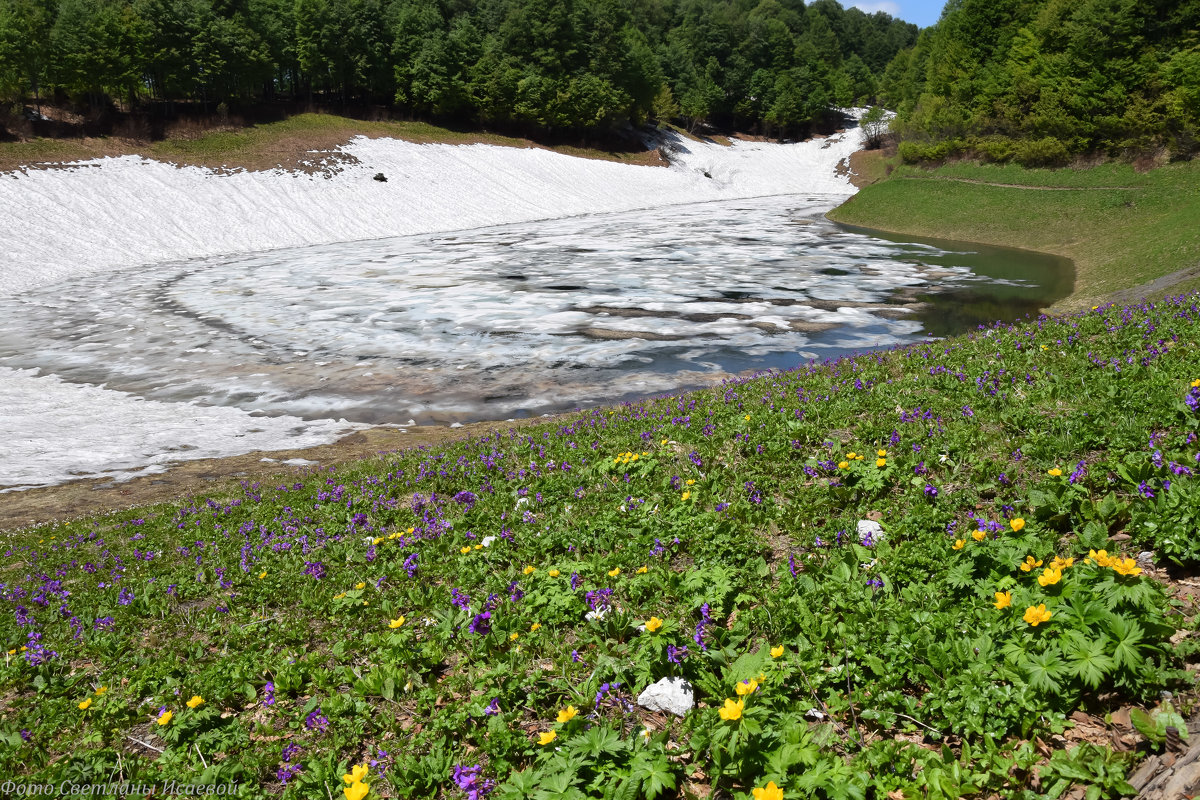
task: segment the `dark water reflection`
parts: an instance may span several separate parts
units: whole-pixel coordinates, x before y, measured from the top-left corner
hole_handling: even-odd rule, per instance
[[[923,305],[911,318],[920,322],[925,333],[931,337],[953,336],[995,322],[1013,322],[1038,315],[1047,307],[1070,295],[1074,289],[1075,271],[1073,262],[1067,258],[1033,251],[928,237],[905,236],[856,226],[838,224],[839,229],[880,239],[898,245],[919,245],[892,256],[898,260],[921,265],[968,268],[978,277],[988,279],[966,286],[956,279],[953,286],[944,288],[928,287],[912,296]],[[926,247],[936,248],[943,254],[931,253]]]

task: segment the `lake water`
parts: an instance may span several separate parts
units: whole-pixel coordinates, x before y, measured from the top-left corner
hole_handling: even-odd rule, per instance
[[[822,216],[839,199],[820,194],[722,202],[199,260],[84,277],[0,299],[0,366],[39,369],[73,382],[95,384],[169,402],[191,401],[314,419],[334,416],[365,423],[428,423],[525,416],[720,382],[725,377],[960,332],[982,323],[1018,319],[1070,293],[1074,270],[1065,259],[950,242],[902,240],[839,227]]]

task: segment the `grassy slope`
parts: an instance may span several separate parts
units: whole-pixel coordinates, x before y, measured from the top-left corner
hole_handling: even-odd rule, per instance
[[[302,161],[315,159],[309,151],[328,152],[355,136],[388,137],[423,143],[473,144],[480,143],[519,147],[543,147],[530,140],[482,132],[459,131],[423,122],[386,121],[370,122],[331,115],[310,113],[293,116],[282,121],[249,127],[210,131],[179,130],[162,141],[141,142],[117,138],[75,139],[37,139],[28,141],[0,143],[0,171],[30,164],[79,160],[105,156],[133,154],[187,165],[244,167],[252,170],[269,169],[279,166],[294,168]],[[643,164],[661,164],[654,153],[642,150],[625,152],[563,145],[547,148],[569,155]]]
[[[1200,370],[1200,313],[1183,306],[1098,311],[853,359],[386,457],[276,486],[248,485],[237,494],[10,534],[1,560],[0,637],[13,654],[0,660],[0,764],[6,776],[86,776],[242,782],[242,796],[321,797],[336,792],[347,766],[374,758],[372,796],[449,797],[452,766],[481,764],[484,776],[512,782],[492,798],[594,797],[622,782],[645,793],[652,780],[703,797],[714,787],[739,800],[773,780],[794,796],[1062,796],[1068,783],[1093,784],[1115,798],[1122,772],[1139,755],[1085,747],[1043,756],[1041,742],[1109,741],[1102,715],[1132,702],[1153,702],[1193,646],[1166,643],[1194,608],[1146,576],[1124,576],[1083,559],[1117,530],[1128,532],[1127,549],[1195,561],[1197,543],[1174,535],[1200,516],[1200,481],[1171,467],[1195,463],[1197,414],[1181,401]],[[686,675],[703,705],[682,721],[621,706],[661,675]],[[736,701],[735,685],[762,674],[762,687],[745,697],[742,719],[724,720],[717,710]],[[601,624],[586,623],[587,593],[610,589],[613,609]],[[878,516],[888,532],[883,543],[854,544],[856,520]],[[1055,582],[1021,561],[1075,557]],[[1035,628],[1022,617],[1040,604],[1053,615]],[[470,629],[488,602],[491,633]],[[666,622],[655,634],[636,631],[652,615]],[[1077,708],[1081,727],[1057,737]],[[670,663],[666,644],[690,651]],[[1011,607],[996,608],[1001,590],[1011,592]],[[57,653],[38,666],[40,646]],[[568,705],[580,716],[555,722]],[[276,775],[298,766],[284,787]]]
[[[1077,265],[1076,294],[1059,304],[1061,308],[1089,306],[1118,291],[1127,290],[1181,270],[1200,268],[1200,162],[1169,165],[1141,175],[1126,165],[1107,165],[1084,170],[1030,170],[1015,166],[956,164],[930,170],[901,166],[888,179],[868,187],[829,215],[835,221],[895,232],[1041,250],[1071,258]],[[1191,287],[1191,282],[1177,284],[1174,290]],[[1011,188],[984,184],[1016,184]]]

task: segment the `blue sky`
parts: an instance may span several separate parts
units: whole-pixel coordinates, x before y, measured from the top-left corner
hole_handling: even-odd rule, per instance
[[[912,22],[922,27],[933,25],[938,19],[946,0],[849,0],[845,5],[856,7],[868,13],[882,11],[908,22]]]

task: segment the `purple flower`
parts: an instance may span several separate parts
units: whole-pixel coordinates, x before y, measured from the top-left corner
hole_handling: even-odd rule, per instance
[[[122,606],[127,606],[131,604],[134,599],[133,593],[127,588],[122,588],[118,597],[118,603]]]
[[[453,498],[456,502],[465,507],[465,511],[469,511],[473,509],[477,499],[476,495],[469,491],[460,491],[459,493],[455,494]]]
[[[580,655],[577,650],[572,650],[571,655],[571,659],[573,663],[584,663],[583,659]]]
[[[455,765],[453,772],[453,780],[457,787],[466,794],[468,800],[482,800],[495,788],[495,781],[488,779],[481,779],[482,768],[480,764],[475,764],[471,766]]]
[[[307,716],[305,723],[307,730],[318,730],[321,732],[326,732],[328,728],[329,722],[327,718],[322,712],[319,706]]]
[[[1155,494],[1146,481],[1142,481],[1138,487],[1138,492],[1146,499],[1154,499]]]
[[[456,588],[452,588],[451,597],[451,601],[452,605],[464,611],[469,610],[470,597]]]
[[[481,636],[486,636],[491,633],[491,628],[490,623],[491,615],[491,611],[484,611],[475,615],[469,626],[469,631],[474,634]]]
[[[286,785],[288,781],[296,776],[302,771],[302,767],[298,764],[284,764],[277,769],[276,778],[280,783]]]
[[[501,713],[499,706],[499,697],[493,697],[488,706],[485,708],[483,713],[487,716],[495,716]]]
[[[688,648],[684,646],[677,648],[672,644],[668,644],[667,649],[667,657],[669,662],[676,664],[681,663],[688,655]]]
[[[701,618],[696,627],[693,638],[695,642],[702,650],[707,651],[706,638],[706,626],[711,622],[710,607],[707,602],[700,607]]]
[[[267,681],[264,687],[264,705],[271,706],[275,704],[276,700],[274,695],[275,691],[275,684],[271,681]],[[284,753],[288,753],[286,747]],[[285,756],[285,760],[287,760],[286,755]]]
[[[40,641],[43,635],[35,631],[30,631],[27,636],[27,649],[24,655],[27,662],[32,666],[40,666],[45,664],[54,658],[58,657],[58,653],[43,646]]]
[[[298,744],[290,743],[283,746],[281,755],[283,762],[291,762],[301,753],[302,749]]]
[[[590,610],[594,612],[603,612],[610,608],[613,589],[600,589],[587,592],[585,595],[585,599]]]
[[[570,579],[570,584],[572,591],[576,591],[579,587],[582,582],[581,578],[577,572],[573,572]]]
[[[418,553],[413,552],[403,563],[403,567],[410,578],[416,577],[418,566]]]
[[[930,483],[926,483],[924,490],[925,496],[930,499],[936,499],[938,496],[938,489]]]
[[[318,581],[324,578],[326,574],[326,567],[320,562],[312,562],[306,561],[305,564],[304,574],[312,576]]]

